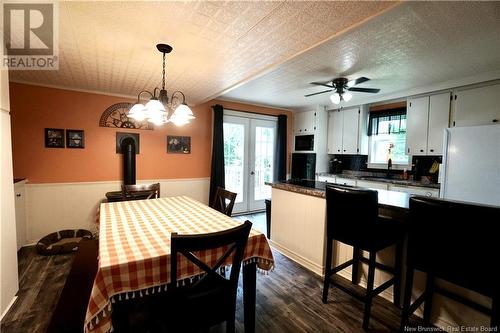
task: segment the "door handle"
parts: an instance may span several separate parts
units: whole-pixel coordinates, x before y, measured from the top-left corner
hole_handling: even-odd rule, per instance
[[[252,171],[251,170],[250,175],[255,175],[255,173],[256,172]]]

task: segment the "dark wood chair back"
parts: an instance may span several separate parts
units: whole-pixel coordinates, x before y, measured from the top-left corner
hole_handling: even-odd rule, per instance
[[[122,185],[122,195],[125,200],[134,200],[151,199],[155,199],[160,197],[160,183],[154,183],[156,184],[138,185]]]
[[[326,187],[327,215],[327,233],[328,239],[334,239],[352,246],[361,246],[370,240],[372,228],[376,227],[376,223],[378,218],[378,192],[373,190],[342,185],[332,185]]]
[[[218,187],[213,201],[211,205],[211,208],[215,209],[224,214],[228,216],[231,216],[235,201],[237,194],[219,187]]]
[[[245,248],[252,225],[251,221],[245,221],[245,223],[237,227],[219,232],[206,234],[188,235],[179,235],[175,232],[171,236],[171,291],[175,296],[175,305],[178,311],[186,310],[186,315],[191,318],[190,323],[183,322],[184,328],[189,331],[192,327],[205,328],[223,321],[227,321],[230,328],[234,329],[234,321],[238,281],[240,270]],[[185,257],[205,274],[196,281],[182,286],[178,286],[177,275],[178,261],[181,256]],[[198,256],[199,251],[211,251],[222,254],[216,259],[214,264],[203,262]],[[228,259],[231,266],[229,278],[225,278],[225,273],[221,274],[219,269],[228,264]],[[175,317],[182,317],[182,312]]]
[[[494,264],[500,251],[500,245],[498,233],[498,223],[500,219],[500,207],[489,206],[423,197],[411,197],[410,202],[410,219],[408,239],[408,248],[407,265],[412,268],[429,273],[435,276],[485,295],[499,294],[500,289],[500,275]]]

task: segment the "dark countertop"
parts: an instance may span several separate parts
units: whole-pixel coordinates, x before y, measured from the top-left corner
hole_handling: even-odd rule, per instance
[[[330,184],[324,182],[304,180],[289,180],[287,181],[267,184],[274,188],[316,197],[325,198],[326,194],[326,186]],[[406,193],[400,192],[377,189],[375,189],[378,193],[379,208],[384,208],[405,210],[405,211],[409,209],[409,199],[411,195]]]
[[[420,181],[412,180],[395,179],[389,178],[380,177],[363,175],[355,174],[347,174],[343,173],[337,174],[324,173],[320,173],[319,176],[330,177],[336,177],[348,179],[353,179],[357,180],[366,181],[382,182],[396,185],[405,186],[424,187],[429,188],[440,189],[440,183],[432,183]]]

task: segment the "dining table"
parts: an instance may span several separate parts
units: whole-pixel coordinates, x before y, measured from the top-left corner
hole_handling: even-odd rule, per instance
[[[99,232],[98,268],[88,304],[83,332],[107,333],[113,331],[112,320],[113,303],[138,297],[146,297],[151,294],[167,292],[169,288],[170,272],[171,234],[175,232],[179,234],[200,234],[216,232],[236,227],[242,223],[225,215],[196,200],[186,196],[178,196],[154,199],[101,203],[98,209],[97,227]],[[243,280],[244,332],[255,332],[256,277],[257,271],[270,271],[274,266],[274,258],[267,239],[262,232],[252,229],[249,236],[244,253],[242,274]],[[178,280],[187,282],[204,273],[200,269],[190,263],[185,257],[178,264],[177,272]],[[214,265],[225,249],[214,249],[198,253],[199,257],[209,265]]]

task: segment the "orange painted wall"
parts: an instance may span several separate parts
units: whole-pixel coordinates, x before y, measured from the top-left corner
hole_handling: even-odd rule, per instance
[[[134,102],[125,98],[14,83],[10,83],[10,90],[14,173],[14,178],[26,178],[32,183],[75,182],[98,181],[113,181],[122,179],[121,155],[115,153],[116,131],[140,133],[140,153],[137,157],[137,179],[201,178],[210,176],[211,151],[212,105],[219,103],[225,107],[272,115],[287,114],[289,119],[288,126],[288,149],[290,154],[292,126],[291,112],[287,111],[222,101],[213,100],[192,108],[197,118],[191,123],[180,128],[170,123],[152,131],[103,128],[98,125],[101,114],[109,106],[118,102]],[[81,129],[85,131],[85,149],[60,149],[44,147],[44,128]],[[166,135],[191,136],[191,154],[166,154]]]

